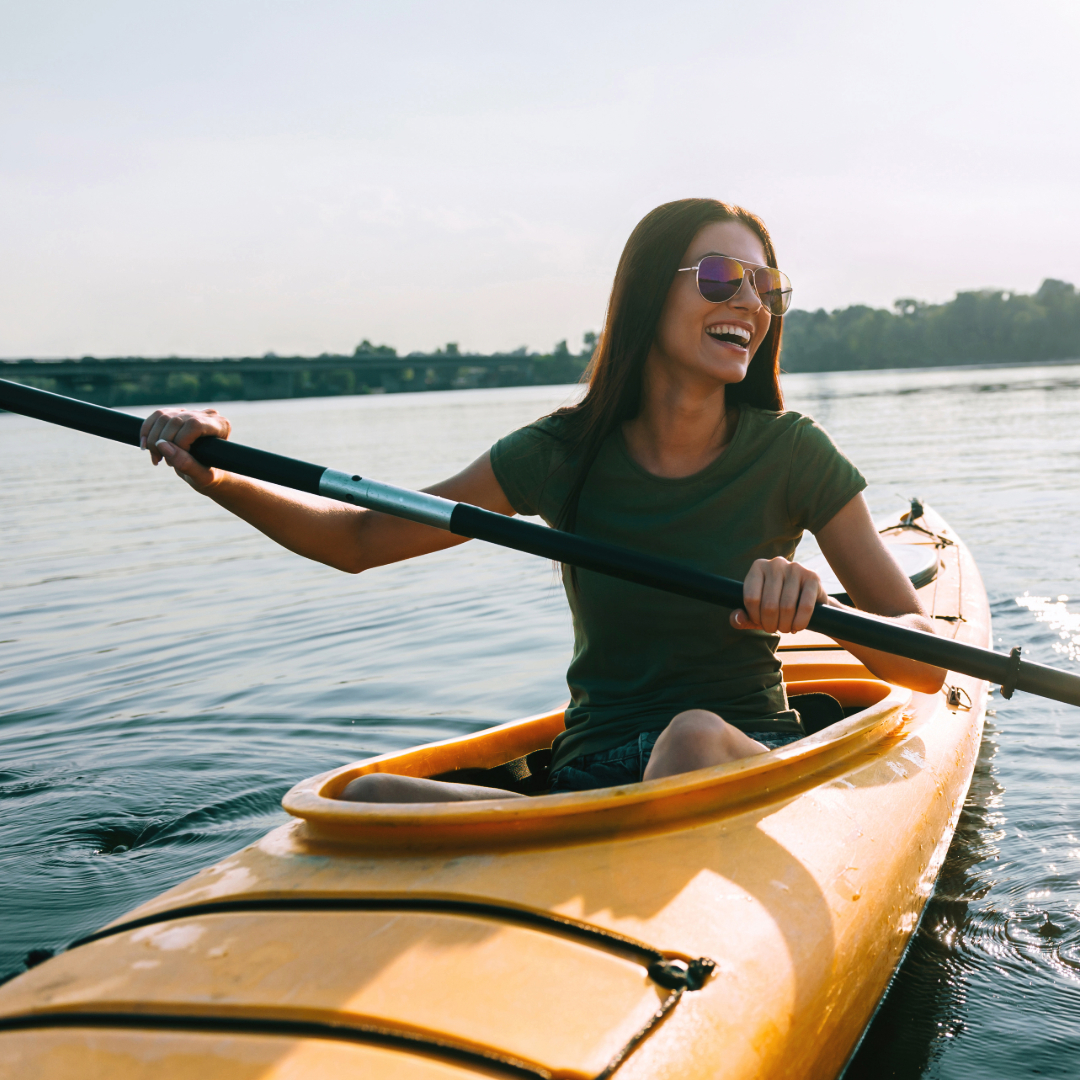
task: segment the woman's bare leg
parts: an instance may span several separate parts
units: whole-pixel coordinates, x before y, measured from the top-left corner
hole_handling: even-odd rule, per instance
[[[675,716],[657,740],[643,778],[650,780],[687,772],[768,752],[767,748],[708,710],[687,710]],[[343,800],[370,803],[427,803],[484,800],[527,797],[517,793],[500,789],[382,773],[370,773],[352,780],[338,797]]]
[[[694,709],[677,714],[658,738],[643,776],[643,780],[651,780],[696,770],[768,752],[767,748],[714,713],[706,710]]]
[[[423,778],[407,777],[384,773],[371,773],[359,777],[350,782],[339,796],[341,800],[371,803],[425,803],[484,800],[527,797],[515,792],[482,786],[451,783]]]

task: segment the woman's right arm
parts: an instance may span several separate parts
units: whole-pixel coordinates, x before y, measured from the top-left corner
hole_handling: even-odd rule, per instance
[[[302,556],[351,573],[461,544],[468,539],[428,526],[331,500],[269,485],[222,470],[206,468],[186,452],[195,440],[205,435],[227,438],[231,430],[230,422],[212,409],[200,412],[177,409],[155,411],[144,423],[141,430],[142,447],[151,453],[153,465],[164,459],[190,486],[266,534],[277,543]],[[430,493],[508,515],[515,514],[496,479],[487,452],[460,473],[425,490]]]

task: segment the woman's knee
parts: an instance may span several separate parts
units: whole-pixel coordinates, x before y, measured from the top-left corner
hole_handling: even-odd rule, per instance
[[[765,749],[740,730],[722,719],[718,714],[702,709],[690,709],[676,715],[665,729],[654,750],[654,755],[659,751],[661,760],[682,761],[692,759],[704,765],[717,764],[762,753]]]
[[[690,709],[677,714],[669,723],[661,736],[666,743],[702,749],[713,745],[719,740],[724,740],[730,727],[718,714],[702,709]]]

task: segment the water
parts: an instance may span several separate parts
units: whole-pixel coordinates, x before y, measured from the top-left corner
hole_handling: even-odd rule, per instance
[[[279,798],[297,779],[357,758],[490,725],[561,702],[570,640],[569,618],[551,567],[538,559],[474,543],[418,561],[350,577],[282,552],[133,450],[7,414],[0,415],[0,799],[0,973],[18,970],[30,949],[61,947],[284,821]],[[933,900],[887,998],[848,1074],[849,1079],[1077,1076],[1080,1062],[1080,711],[1019,694],[1008,703],[996,696],[970,798]],[[970,544],[987,582],[1000,649],[1022,644],[1027,657],[1080,671],[1080,501],[1076,499],[1080,365],[1017,369],[836,373],[787,377],[788,402],[822,421],[871,480],[870,504],[884,514],[915,493],[941,510]],[[429,484],[477,457],[497,437],[567,400],[572,387],[530,388],[226,405],[238,440],[409,486]]]

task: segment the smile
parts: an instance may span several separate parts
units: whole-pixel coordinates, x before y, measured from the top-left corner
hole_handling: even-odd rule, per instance
[[[718,324],[705,328],[706,334],[715,340],[745,348],[751,340],[751,333],[744,327],[731,324]]]

